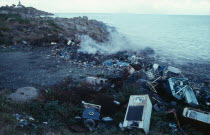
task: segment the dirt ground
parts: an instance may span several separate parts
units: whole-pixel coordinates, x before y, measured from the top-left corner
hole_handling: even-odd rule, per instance
[[[75,81],[75,78],[77,81],[81,79],[86,76],[91,75],[104,74],[108,72],[108,70],[98,67],[92,68],[94,67],[84,67],[74,64],[73,62],[67,61],[59,57],[55,57],[49,56],[50,54],[50,50],[45,48],[40,48],[31,50],[27,51],[25,50],[5,51],[0,50],[0,88],[3,88],[16,89],[20,87],[31,86],[39,88],[40,87],[46,87],[59,83],[64,79],[68,77],[72,77]]]

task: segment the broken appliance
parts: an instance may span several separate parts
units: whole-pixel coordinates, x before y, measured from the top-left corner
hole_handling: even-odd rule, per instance
[[[119,126],[123,129],[127,129],[138,128],[142,130],[146,135],[149,134],[150,121],[152,109],[152,104],[148,95],[131,95],[129,101],[127,108],[126,114],[124,120],[124,122]]]
[[[191,87],[188,85],[189,83],[187,78],[169,78],[167,82],[167,92],[177,99],[180,100],[183,98],[185,98],[185,99],[188,104],[193,106],[198,105],[198,102],[194,93]]]
[[[187,108],[184,108],[183,113],[182,115],[187,118],[198,121],[208,124],[210,124],[210,113],[209,112],[205,112],[197,109],[189,108],[185,107]]]
[[[83,106],[84,104],[84,110],[82,115],[82,119],[85,126],[89,128],[89,130],[94,130],[96,128],[97,124],[100,119],[100,113],[101,107],[102,106],[98,105],[87,103],[83,101],[82,102]]]

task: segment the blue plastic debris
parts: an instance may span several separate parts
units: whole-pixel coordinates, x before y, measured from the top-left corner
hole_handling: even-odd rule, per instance
[[[116,65],[120,67],[125,67],[129,65],[129,63],[119,61],[118,60]]]
[[[96,109],[92,108],[85,108],[85,110],[83,112],[82,118],[85,119],[99,120],[100,114]]]
[[[130,64],[126,62],[122,62],[117,60],[112,60],[110,59],[103,62],[104,67],[105,66],[114,66],[121,67],[125,67],[129,65]]]
[[[104,117],[101,119],[105,122],[109,122],[113,121],[113,119],[109,117]]]
[[[110,59],[103,62],[104,67],[105,66],[112,66],[113,64],[113,60]]]

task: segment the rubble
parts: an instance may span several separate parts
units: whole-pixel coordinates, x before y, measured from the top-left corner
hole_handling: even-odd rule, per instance
[[[147,92],[150,95],[130,95],[129,104],[128,102],[126,113],[123,122],[119,124],[120,128],[124,130],[138,128],[146,134],[149,134],[149,129],[152,110],[152,105],[150,100],[150,96],[155,102],[153,108],[159,114],[166,115],[170,113],[174,115],[176,123],[170,123],[166,124],[170,128],[172,133],[180,134],[184,132],[181,127],[180,122],[176,113],[176,106],[180,103],[175,100],[180,100],[180,102],[184,99],[189,105],[196,106],[198,105],[197,97],[202,97],[200,89],[202,89],[204,85],[197,87],[199,86],[192,85],[188,78],[184,78],[180,69],[172,66],[163,66],[156,63],[145,62],[139,57],[135,55],[130,55],[130,57],[125,57],[125,55],[128,55],[128,52],[121,52],[119,56],[113,55],[103,56],[103,57],[97,54],[93,55],[83,53],[76,50],[71,52],[67,51],[65,53],[59,49],[57,51],[53,51],[54,55],[58,55],[63,58],[81,66],[99,67],[110,70],[110,74],[106,75],[94,76],[88,76],[83,79],[84,83],[80,85],[82,85],[98,92],[103,88],[106,88],[101,92],[105,92],[110,89],[121,88],[123,85],[130,84],[138,85],[140,89],[151,90]],[[102,117],[101,113],[101,105],[92,104],[90,103],[83,102],[84,108],[81,118],[80,116],[75,117],[75,119],[82,121],[84,126],[88,128],[91,132],[111,125],[110,123],[116,120],[109,117]],[[114,98],[110,101],[117,107],[121,107],[125,104],[118,101]],[[160,90],[165,90],[168,99],[166,102],[165,98],[162,98],[162,91]],[[209,98],[208,96],[205,97],[206,105],[208,105]],[[70,46],[72,46],[73,41],[69,40],[67,44]],[[159,88],[159,85],[164,85],[166,89]],[[48,124],[47,122],[43,122],[44,125]],[[193,89],[196,90],[194,94]]]

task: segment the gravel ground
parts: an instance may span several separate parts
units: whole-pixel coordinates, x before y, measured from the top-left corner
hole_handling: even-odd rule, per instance
[[[104,74],[111,73],[106,69],[99,67],[84,67],[74,63],[70,61],[66,61],[59,57],[54,57],[50,56],[51,53],[49,48],[42,48],[30,49],[32,48],[18,49],[14,49],[0,49],[0,89],[5,88],[16,89],[20,87],[32,86],[38,88],[51,86],[59,83],[66,78],[69,77],[73,78],[76,81],[80,81],[83,77],[88,76],[93,76],[99,74]],[[169,65],[177,67],[181,69],[183,74],[192,81],[201,82],[205,82],[209,88],[210,86],[210,61],[202,64],[190,63],[183,63],[182,65],[174,63]],[[163,63],[156,61],[161,65],[168,65],[168,63]]]
[[[105,73],[109,72],[108,71],[108,70],[98,67],[92,68],[94,67],[84,67],[71,63],[73,62],[66,61],[61,58],[49,56],[50,52],[49,50],[41,48],[37,49],[35,49],[28,51],[22,50],[10,51],[4,52],[6,51],[1,51],[0,54],[0,89],[5,88],[16,89],[20,87],[22,87],[31,86],[40,88],[41,87],[47,87],[59,83],[63,80],[68,77],[71,77],[76,80],[80,80],[82,77],[90,75],[95,75]]]

